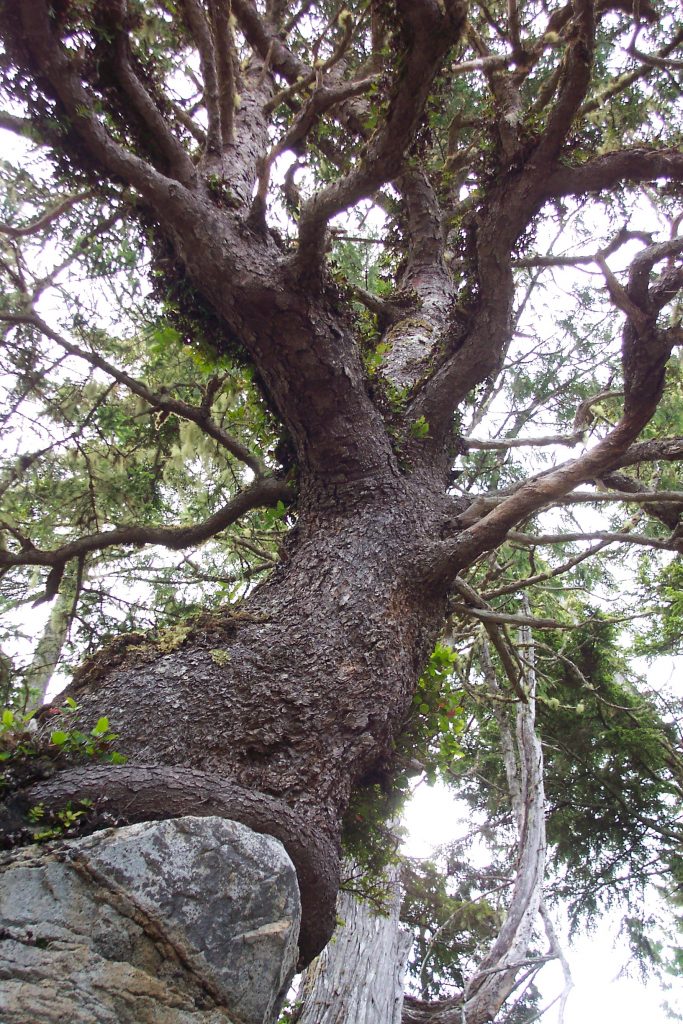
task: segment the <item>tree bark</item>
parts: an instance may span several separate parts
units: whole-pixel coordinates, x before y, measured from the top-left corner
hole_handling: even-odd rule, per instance
[[[350,893],[341,891],[337,905],[339,923],[329,944],[303,975],[297,999],[303,1001],[296,1024],[401,1024],[403,997],[403,976],[412,941],[410,933],[401,929],[399,920],[400,896],[397,870],[390,870],[387,875],[388,890],[387,905],[382,913],[365,900],[360,900]]]
[[[50,682],[59,663],[68,634],[74,602],[74,592],[70,589],[62,589],[57,595],[43,632],[36,646],[33,657],[24,675],[24,686],[28,695],[27,709],[40,707],[45,701]]]
[[[111,646],[83,668],[69,689],[85,724],[105,714],[118,737],[117,748],[130,757],[127,766],[89,769],[88,796],[114,802],[114,793],[120,793],[118,811],[130,821],[149,814],[153,803],[155,815],[178,814],[176,799],[185,779],[186,804],[206,799],[205,785],[211,782],[216,793],[242,793],[248,805],[248,820],[232,807],[229,815],[282,839],[298,868],[301,864],[300,837],[306,834],[332,863],[316,869],[327,885],[311,891],[311,871],[302,873],[302,955],[308,959],[322,948],[332,932],[341,820],[354,785],[375,780],[374,771],[392,764],[392,740],[409,706],[416,681],[443,620],[446,588],[415,577],[420,552],[443,527],[451,506],[423,486],[405,479],[387,480],[383,486],[337,485],[345,499],[335,504],[333,495],[301,519],[287,561],[236,610],[203,617],[188,631],[172,629],[154,639],[135,635]],[[86,791],[83,770],[43,783],[29,799],[66,800]],[[145,784],[141,808],[122,782],[142,765],[152,781],[151,766],[172,769],[173,791],[163,773],[159,785]],[[276,827],[272,800],[289,811]]]

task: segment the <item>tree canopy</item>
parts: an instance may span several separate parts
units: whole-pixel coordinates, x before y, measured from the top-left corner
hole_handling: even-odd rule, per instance
[[[327,943],[334,923],[340,844],[375,871],[393,854],[392,824],[415,776],[441,777],[454,787],[490,840],[491,868],[477,871],[454,849],[444,865],[407,872],[405,914],[425,959],[413,962],[417,994],[482,1014],[496,1012],[514,988],[512,973],[471,984],[516,906],[510,885],[489,899],[486,875],[514,877],[533,818],[550,879],[519,912],[526,922],[504,953],[538,946],[536,912],[562,899],[577,924],[618,902],[638,956],[667,966],[637,902],[639,894],[657,885],[674,911],[680,879],[681,700],[648,684],[630,660],[681,653],[682,434],[681,31],[674,0],[505,0],[362,0],[339,4],[318,0],[7,0],[0,2],[1,58],[0,266],[1,292],[0,685],[13,715],[35,706],[59,663],[85,735],[105,717],[127,762],[116,765],[47,743],[38,778],[21,777],[20,803],[104,800],[116,820],[171,816],[200,805],[279,836],[295,861],[304,903],[302,965]],[[522,765],[542,752],[545,797],[533,808]]]

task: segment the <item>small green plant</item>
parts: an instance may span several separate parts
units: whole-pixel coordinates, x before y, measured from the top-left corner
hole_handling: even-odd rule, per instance
[[[228,186],[224,178],[216,174],[210,174],[206,180],[207,187],[214,197],[223,205],[229,208],[236,208],[239,204],[237,198]]]
[[[376,374],[381,367],[384,357],[391,348],[389,343],[380,342],[372,351],[366,352],[364,359],[365,365],[368,372],[371,376]]]
[[[45,763],[76,761],[92,758],[114,764],[124,764],[127,757],[111,748],[118,735],[110,730],[108,717],[101,717],[91,729],[84,731],[78,727],[78,704],[68,696],[61,708],[48,708],[26,713],[7,708],[3,709],[0,715],[0,763],[6,767],[0,775],[0,786],[14,788],[15,784],[35,775],[44,774]],[[35,763],[36,773],[31,772],[31,762]]]
[[[229,663],[231,659],[229,652],[221,649],[214,649],[210,651],[210,656],[213,662],[221,667],[223,667]]]
[[[80,763],[91,759],[116,765],[125,763],[127,757],[112,748],[118,735],[110,730],[108,717],[102,715],[91,728],[80,728],[78,704],[68,696],[61,707],[47,707],[27,713],[10,708],[0,710],[0,802],[5,802],[6,808],[12,808],[13,804],[23,807],[22,792],[35,783],[52,775],[57,768]],[[81,799],[77,804],[51,808],[39,803],[19,812],[18,820],[15,809],[8,812],[17,825],[2,836],[2,845],[10,847],[32,842],[42,842],[82,833],[93,828],[117,823],[110,814],[98,811],[89,799]]]
[[[27,817],[30,823],[41,826],[33,834],[33,841],[38,842],[44,842],[62,837],[77,830],[85,816],[89,813],[93,806],[93,802],[87,799],[83,799],[78,802],[78,809],[75,809],[69,801],[65,807],[55,811],[49,811],[42,803],[32,806],[27,813]]]
[[[423,415],[419,417],[411,423],[409,428],[411,436],[417,439],[425,439],[429,434],[429,424]]]

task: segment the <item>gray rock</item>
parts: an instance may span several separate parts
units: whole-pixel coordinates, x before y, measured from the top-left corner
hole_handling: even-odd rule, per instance
[[[295,871],[280,842],[237,823],[214,817],[188,817],[103,831],[82,839],[26,849],[4,857],[0,879],[0,1019],[3,1024],[220,1024],[269,1024],[275,1017],[296,965],[300,906]]]

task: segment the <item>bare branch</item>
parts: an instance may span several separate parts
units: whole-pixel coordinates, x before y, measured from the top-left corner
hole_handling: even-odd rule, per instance
[[[578,458],[525,482],[513,493],[490,510],[482,508],[482,517],[452,540],[435,543],[425,565],[426,572],[446,573],[453,576],[464,564],[470,564],[476,555],[497,545],[506,535],[517,540],[521,536],[510,533],[516,524],[539,509],[562,498],[581,482],[598,478],[615,467],[619,458],[627,451],[632,441],[654,413],[659,398],[656,390],[644,395],[642,402],[629,409],[612,431],[591,450]],[[675,550],[680,548],[671,542],[633,539],[635,535],[598,532],[580,535],[580,539],[607,540],[622,540]]]
[[[522,686],[523,668],[516,653],[514,646],[510,642],[505,631],[504,623],[502,630],[498,628],[499,624],[487,615],[482,620],[483,625],[499,657],[506,675],[515,693],[521,702],[526,702],[527,696]],[[460,577],[456,577],[453,586],[467,601],[472,608],[485,613],[494,612],[491,608],[476,591]]]
[[[509,530],[508,536],[509,540],[529,547],[562,544],[584,541],[599,540],[609,543],[621,543],[632,544],[677,552],[681,552],[683,545],[682,539],[672,540],[663,540],[632,533],[624,532],[596,531],[553,534],[527,534]]]
[[[683,70],[683,60],[678,60],[664,57],[653,54],[646,54],[631,45],[627,49],[628,53],[639,60],[644,64],[654,68],[661,68],[675,70]],[[679,39],[683,38],[683,32],[679,32]]]
[[[556,256],[551,255],[545,256],[534,256],[522,258],[514,261],[513,265],[520,267],[556,267],[590,265],[597,262],[600,257],[605,258],[617,251],[620,247],[632,240],[639,240],[650,246],[652,242],[652,234],[639,231],[632,231],[623,226],[609,243],[595,254]]]
[[[487,591],[481,596],[486,600],[491,600],[497,597],[514,593],[568,572],[578,564],[596,555],[609,545],[609,542],[603,541],[569,559],[553,569],[527,578],[516,580],[512,583],[498,587],[492,590]]]
[[[657,502],[648,502],[645,509],[648,514],[657,518],[671,530],[675,530],[678,526],[680,519],[680,512],[676,503],[668,503],[665,499],[661,504]],[[617,472],[611,472],[603,476],[600,482],[604,485],[617,491],[630,494],[641,494],[641,482],[625,474]]]
[[[636,490],[632,492],[615,490],[608,492],[584,492],[574,491],[557,500],[555,504],[601,503],[618,501],[636,504],[652,504],[667,503],[679,505],[683,503],[683,492],[675,491],[659,491],[649,492]],[[605,475],[601,478],[605,480]]]
[[[649,56],[637,54],[642,63],[641,67],[625,73],[604,88],[583,104],[580,113],[584,115],[601,108],[612,97],[619,94],[639,80],[650,76],[655,69],[666,66],[666,59],[680,44],[683,40],[683,29],[679,29],[670,42],[658,50],[656,55]]]
[[[519,968],[528,962],[528,951],[535,919],[542,899],[546,857],[545,815],[546,808],[543,780],[543,755],[540,741],[535,731],[535,701],[536,679],[534,665],[534,652],[531,636],[527,632],[528,662],[526,675],[527,699],[517,704],[515,710],[514,735],[504,711],[493,701],[493,706],[501,737],[501,745],[512,806],[518,833],[518,858],[514,888],[507,916],[491,948],[466,984],[462,1017],[472,1024],[492,1019],[513,988]],[[489,659],[488,682],[495,694],[497,683]],[[533,962],[552,959],[552,955]]]
[[[219,533],[247,512],[259,507],[273,507],[278,501],[289,502],[293,499],[293,491],[290,485],[274,478],[262,478],[240,492],[215,513],[203,521],[192,526],[160,527],[135,525],[122,526],[111,530],[81,537],[58,548],[50,550],[42,550],[24,542],[24,548],[17,552],[0,550],[0,569],[5,570],[14,566],[30,565],[51,567],[52,572],[62,572],[67,561],[84,556],[93,551],[101,551],[112,547],[158,545],[174,550],[197,546]],[[0,523],[0,528],[9,529],[6,525]]]
[[[0,233],[7,235],[12,238],[19,238],[38,233],[52,224],[64,213],[71,209],[78,202],[92,197],[93,192],[83,192],[67,197],[56,206],[47,211],[34,221],[21,227],[16,227],[0,222]]]
[[[503,625],[525,626],[536,629],[565,630],[573,630],[580,627],[582,623],[568,623],[553,619],[500,612],[496,610],[487,610],[480,608],[475,608],[456,603],[451,606],[455,613],[472,616],[485,624],[492,623]]]
[[[461,441],[467,449],[480,450],[496,450],[505,451],[513,448],[526,447],[563,446],[572,447],[584,440],[582,431],[571,435],[550,435],[528,438],[511,438],[500,440],[487,440],[470,437],[462,437]]]

